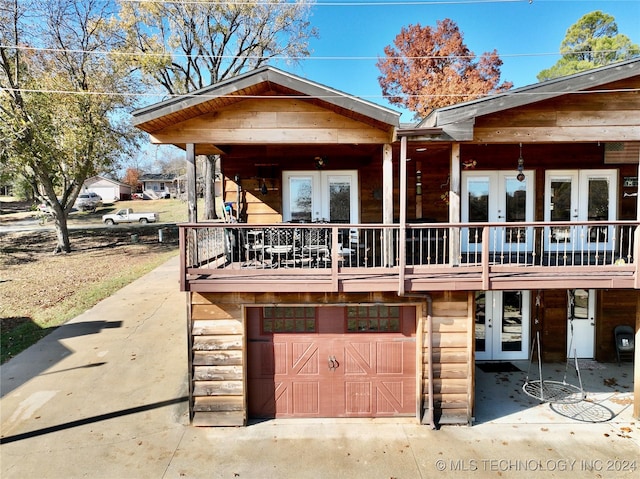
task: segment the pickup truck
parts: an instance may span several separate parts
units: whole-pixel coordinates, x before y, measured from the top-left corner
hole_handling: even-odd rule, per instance
[[[105,224],[110,225],[121,223],[126,223],[137,222],[141,223],[156,222],[159,216],[157,213],[134,213],[131,208],[118,210],[115,214],[107,214],[102,216],[102,220]]]

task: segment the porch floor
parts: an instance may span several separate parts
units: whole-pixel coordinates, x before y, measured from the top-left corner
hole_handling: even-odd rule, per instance
[[[529,371],[529,379],[538,379],[538,370],[537,363],[532,364],[529,370],[529,361],[510,361],[521,371],[513,372],[484,373],[479,367],[475,368],[476,379],[475,412],[474,424],[534,424],[609,423],[633,423],[633,362],[623,362],[619,367],[617,363],[602,363],[591,360],[579,359],[579,368],[586,399],[578,403],[564,404],[541,402],[527,395],[523,390],[523,385]],[[542,363],[543,380],[562,381],[565,376],[565,363]],[[566,373],[566,383],[579,386],[576,370],[570,365]],[[620,434],[625,432],[616,431],[612,434]]]

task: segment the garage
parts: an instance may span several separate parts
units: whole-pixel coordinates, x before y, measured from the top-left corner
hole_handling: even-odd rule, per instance
[[[260,418],[363,417],[370,418],[385,417],[416,416],[416,329],[415,308],[390,305],[356,305],[323,307],[297,306],[247,308],[248,360],[248,404],[250,417]]]

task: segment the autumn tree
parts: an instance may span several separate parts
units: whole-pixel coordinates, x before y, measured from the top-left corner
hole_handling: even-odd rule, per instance
[[[248,2],[241,0],[231,0],[227,2],[122,2],[121,22],[128,39],[128,52],[133,54],[143,78],[152,86],[159,86],[170,95],[185,94],[266,64],[273,58],[295,59],[309,55],[308,40],[317,34],[308,21],[311,3],[306,0],[277,0],[266,2]],[[216,158],[213,154],[205,165],[205,184],[212,184],[215,173]],[[205,218],[216,217],[213,195],[205,197]]]
[[[130,107],[131,97],[120,93],[133,91],[134,84],[128,82],[126,66],[114,61],[105,53],[116,46],[117,37],[109,4],[101,0],[52,0],[36,2],[0,0],[0,136],[4,139],[0,145],[0,158],[30,184],[36,198],[49,206],[54,216],[57,241],[55,252],[70,252],[67,218],[86,178],[113,164],[134,135],[120,112]]]
[[[564,76],[640,56],[640,47],[632,42],[629,37],[618,32],[618,28],[613,16],[606,14],[601,11],[594,11],[583,16],[574,24],[570,26],[560,46],[560,52],[562,56],[553,66],[540,72],[537,76],[538,81],[542,81]]]
[[[377,65],[381,73],[378,79],[383,95],[393,104],[400,105],[414,112],[417,117],[424,117],[433,109],[480,97],[488,94],[509,90],[513,84],[507,81],[499,85],[501,61],[496,51],[484,53],[476,60],[476,55],[463,43],[463,36],[456,23],[449,19],[436,22],[435,28],[418,24],[402,28],[401,32],[395,37],[393,44],[384,48],[385,57],[378,60]]]

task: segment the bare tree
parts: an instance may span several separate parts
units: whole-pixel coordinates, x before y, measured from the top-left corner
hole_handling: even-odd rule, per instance
[[[159,85],[170,95],[185,94],[265,64],[275,58],[285,58],[295,62],[297,58],[309,55],[308,40],[318,35],[307,19],[312,4],[305,0],[277,0],[266,2],[248,2],[241,0],[233,0],[229,2],[197,2],[181,1],[157,3],[153,2],[122,2],[121,21],[128,40],[128,52],[133,53],[144,79],[151,85]],[[205,169],[205,213],[207,219],[216,218],[213,183],[215,176],[216,155],[209,155],[209,164]]]

